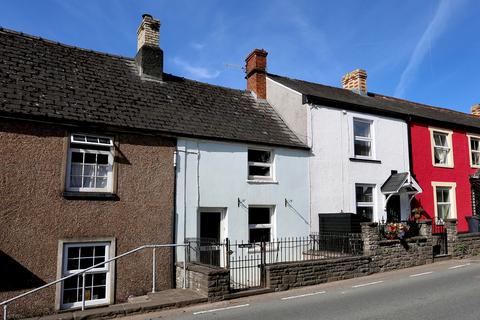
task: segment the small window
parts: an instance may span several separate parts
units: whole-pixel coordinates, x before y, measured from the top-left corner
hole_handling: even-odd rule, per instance
[[[374,205],[375,207],[374,198],[374,191],[375,187],[374,185],[356,184],[356,213],[373,222]]]
[[[66,181],[66,186],[68,191],[88,192],[112,192],[113,186],[113,141],[111,138],[90,136],[73,134],[71,137],[68,156],[68,163]]]
[[[273,179],[273,156],[272,151],[266,150],[262,150],[248,149],[248,180],[269,180]]]
[[[452,203],[451,205],[451,198],[450,194],[451,192],[451,188],[449,187],[438,187],[436,188],[437,210],[437,219],[442,220],[447,219],[450,215]]]
[[[89,242],[87,243],[70,243],[64,244],[63,249],[62,277],[79,272],[109,259],[110,242]],[[85,301],[86,305],[95,305],[108,303],[110,298],[110,266],[102,264],[86,272],[85,281]],[[81,306],[82,300],[82,294],[83,276],[80,275],[69,278],[62,283],[61,300],[61,305],[62,309],[73,308]]]
[[[434,128],[431,132],[433,151],[432,149],[433,155],[433,165],[443,167],[453,167],[452,146],[452,141],[451,137],[452,133],[448,131],[434,130]]]
[[[354,156],[360,158],[373,158],[372,146],[373,142],[372,129],[372,122],[367,120],[354,119],[353,123],[354,129]]]
[[[480,167],[480,138],[471,136],[469,137],[470,147],[470,160],[471,166],[476,167]]]
[[[249,207],[248,211],[249,229],[249,243],[262,242],[267,242],[271,241],[272,233],[272,222],[271,224],[273,208],[269,207]]]

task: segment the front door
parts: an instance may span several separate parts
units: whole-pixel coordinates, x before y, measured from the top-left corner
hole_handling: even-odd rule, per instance
[[[387,206],[387,221],[388,223],[393,222],[400,222],[401,220],[400,196],[398,195],[393,195],[388,199]]]
[[[200,213],[200,262],[211,265],[220,266],[220,237],[221,219],[222,213],[219,211],[205,211]]]

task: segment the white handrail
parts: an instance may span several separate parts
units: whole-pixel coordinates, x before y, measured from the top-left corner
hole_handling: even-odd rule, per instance
[[[154,244],[150,245],[144,245],[109,259],[105,261],[91,266],[81,271],[69,275],[46,284],[40,287],[31,290],[9,299],[4,301],[0,302],[0,306],[3,306],[3,320],[7,320],[7,308],[8,304],[19,299],[51,286],[74,276],[83,275],[82,288],[82,310],[86,309],[85,308],[85,297],[84,293],[85,287],[85,273],[95,268],[112,262],[118,260],[118,259],[142,250],[151,248],[154,249],[154,256],[155,254],[155,249],[165,247],[188,247],[190,244]],[[152,265],[152,289],[155,293],[155,284],[156,274],[155,265],[157,259],[153,258]],[[183,264],[184,270],[184,275],[186,275],[185,269],[186,267],[186,260]],[[185,289],[185,280],[183,285]]]

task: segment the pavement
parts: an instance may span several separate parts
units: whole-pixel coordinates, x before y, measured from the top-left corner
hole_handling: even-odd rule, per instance
[[[472,259],[456,260],[448,260],[422,266],[329,283],[292,290],[247,297],[216,303],[203,304],[176,309],[129,316],[121,319],[137,320],[175,319],[179,320],[224,319],[256,319],[269,320],[292,319],[372,320],[379,319],[399,320],[410,319],[440,320],[449,319],[476,320],[480,319],[480,257]]]

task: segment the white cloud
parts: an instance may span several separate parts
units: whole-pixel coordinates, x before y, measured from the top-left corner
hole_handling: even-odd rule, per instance
[[[208,68],[202,67],[198,67],[194,66],[189,63],[178,57],[175,57],[173,60],[174,63],[182,68],[192,76],[192,77],[196,78],[211,79],[216,78],[220,75],[220,71],[214,70],[209,70]]]
[[[204,49],[205,45],[206,44],[201,43],[193,42],[189,45],[192,45],[190,46],[196,50],[200,51]]]
[[[455,10],[462,1],[458,0],[441,0],[432,19],[416,45],[406,67],[402,73],[394,94],[397,97],[402,97],[411,81],[414,79],[419,67],[425,58],[426,54],[430,51],[433,44],[441,35],[447,26],[448,21],[451,19]]]

